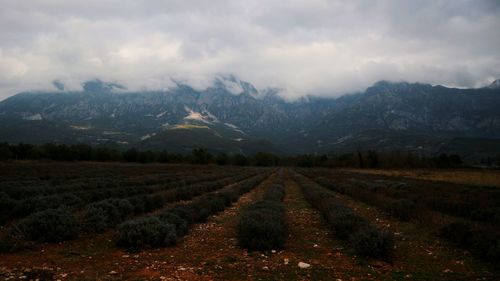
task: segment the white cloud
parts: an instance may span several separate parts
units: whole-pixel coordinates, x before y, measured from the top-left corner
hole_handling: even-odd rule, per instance
[[[286,88],[285,95],[292,97],[311,94],[336,96],[343,93],[361,90],[380,79],[416,81],[465,87],[481,86],[500,76],[500,5],[498,1],[443,0],[405,1],[338,1],[316,0],[273,1],[255,0],[251,1],[217,0],[212,1],[108,0],[69,1],[61,0],[36,0],[32,1],[0,0],[0,100],[21,90],[53,88],[52,81],[56,79],[64,82],[68,89],[78,89],[83,81],[95,78],[118,82],[132,89],[150,89],[169,88],[173,79],[204,88],[218,73],[233,74],[258,86]]]

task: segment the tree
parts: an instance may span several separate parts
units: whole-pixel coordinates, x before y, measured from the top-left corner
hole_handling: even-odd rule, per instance
[[[137,150],[138,149],[133,148],[126,150],[123,154],[123,159],[127,162],[136,162],[137,160],[137,154],[138,154]]]
[[[378,167],[379,163],[378,156],[376,152],[372,150],[370,150],[369,149],[367,158],[368,162],[368,166],[371,168],[374,168]]]
[[[259,166],[272,166],[277,165],[278,161],[278,158],[274,155],[270,153],[258,152],[260,153],[255,154],[253,158],[254,165]]]
[[[207,150],[202,148],[197,148],[199,149],[194,149],[192,152],[192,163],[197,164],[208,164],[212,158],[212,156]]]
[[[0,143],[0,161],[4,160],[8,160],[13,158],[14,156],[8,143],[4,142],[2,143]]]
[[[233,165],[243,166],[247,166],[249,163],[248,158],[245,156],[241,154],[235,154],[230,157],[230,163]]]
[[[215,159],[217,165],[224,165],[228,164],[229,160],[229,159],[227,155],[228,154],[223,153],[218,155],[217,154],[216,161]]]
[[[359,149],[357,152],[358,155],[359,165],[360,168],[364,168],[364,164],[362,152]]]

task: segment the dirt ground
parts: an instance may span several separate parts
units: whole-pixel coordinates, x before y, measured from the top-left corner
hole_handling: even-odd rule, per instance
[[[319,214],[305,201],[291,170],[286,170],[283,177],[286,193],[284,202],[289,230],[289,236],[284,250],[263,252],[249,252],[237,246],[236,227],[241,210],[260,198],[269,184],[276,180],[277,174],[273,174],[256,188],[243,196],[234,204],[218,215],[210,217],[206,223],[198,224],[191,228],[188,234],[173,247],[149,250],[136,253],[129,253],[115,246],[113,240],[116,233],[112,230],[102,234],[57,244],[42,244],[18,253],[0,254],[0,278],[7,280],[99,280],[495,280],[496,276],[487,265],[480,263],[465,252],[454,249],[415,224],[398,222],[386,217],[373,208],[347,197],[339,197],[345,205],[352,208],[378,225],[395,233],[397,238],[394,256],[389,260],[367,260],[354,256],[348,244],[335,238]],[[309,268],[299,268],[298,262],[308,263]]]

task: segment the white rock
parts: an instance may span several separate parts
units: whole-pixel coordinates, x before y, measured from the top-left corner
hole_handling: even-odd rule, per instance
[[[284,260],[284,265],[288,265],[289,264],[289,260],[290,259],[286,258]]]
[[[302,269],[306,269],[310,267],[311,265],[307,263],[303,262],[299,262],[298,265],[298,267]]]

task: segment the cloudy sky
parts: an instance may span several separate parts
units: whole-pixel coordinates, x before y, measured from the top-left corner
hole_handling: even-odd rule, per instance
[[[169,88],[172,84],[172,79],[186,82],[199,88],[208,86],[216,75],[233,74],[260,87],[277,87],[285,89],[284,94],[290,97],[311,94],[336,96],[344,93],[362,90],[377,80],[416,81],[460,87],[480,87],[500,77],[500,0],[458,0],[382,1],[290,0],[286,1],[264,0],[178,0],[89,0],[81,1],[59,0],[0,0],[0,99],[28,89],[55,89],[51,82],[58,80],[64,83],[68,89],[79,89],[82,82],[94,78],[122,83],[132,90]]]

